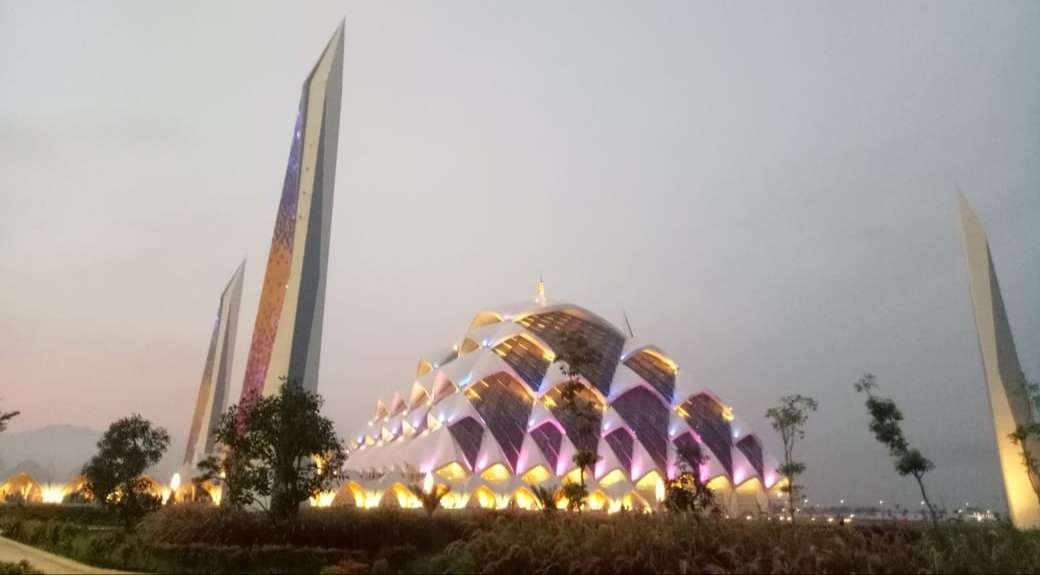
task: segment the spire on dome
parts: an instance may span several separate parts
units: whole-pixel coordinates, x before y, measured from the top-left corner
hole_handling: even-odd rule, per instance
[[[545,287],[544,282],[540,274],[539,280],[537,286],[537,296],[535,300],[536,303],[543,306],[546,304]]]

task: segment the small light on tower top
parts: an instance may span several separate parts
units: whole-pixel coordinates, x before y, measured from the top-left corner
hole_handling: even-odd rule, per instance
[[[546,305],[545,286],[541,276],[540,275],[537,287],[537,296],[534,302],[542,306]]]

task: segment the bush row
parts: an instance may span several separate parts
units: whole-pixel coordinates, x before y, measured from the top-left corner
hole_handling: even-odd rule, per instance
[[[460,512],[439,512],[430,517],[419,511],[385,509],[363,510],[342,507],[302,510],[297,522],[275,525],[262,513],[236,512],[209,506],[178,505],[166,507],[146,517],[139,527],[144,540],[154,544],[188,545],[201,543],[233,546],[288,545],[337,549],[363,550],[371,554],[405,543],[421,551],[439,550],[451,542],[465,537],[470,533],[489,527],[497,515],[493,512],[474,511]]]
[[[85,504],[71,504],[56,505],[27,503],[15,505],[6,504],[0,505],[0,517],[13,517],[23,521],[33,519],[43,521],[58,519],[84,525],[115,526],[121,525],[121,521],[117,515],[98,506]]]
[[[199,543],[184,545],[154,544],[142,538],[140,534],[121,529],[78,524],[54,518],[44,521],[36,519],[22,519],[8,514],[0,516],[0,527],[6,536],[94,566],[145,572],[186,573],[317,573],[330,566],[347,565],[368,572],[368,565],[381,560],[388,566],[399,567],[416,556],[415,549],[404,546],[387,549],[371,558],[364,552],[341,549],[328,549],[282,545],[235,546]]]

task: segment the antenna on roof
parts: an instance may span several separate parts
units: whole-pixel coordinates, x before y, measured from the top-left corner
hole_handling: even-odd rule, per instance
[[[634,334],[630,323],[627,314],[627,312],[623,310],[623,316],[628,333],[630,338],[634,338]]]
[[[537,286],[537,296],[535,300],[536,303],[543,306],[546,304],[545,285],[540,273],[539,280]]]

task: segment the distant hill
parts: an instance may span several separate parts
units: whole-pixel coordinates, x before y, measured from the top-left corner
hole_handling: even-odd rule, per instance
[[[79,474],[81,468],[96,451],[96,445],[103,432],[84,427],[65,425],[53,425],[29,431],[0,433],[0,481],[21,472],[28,473],[41,483],[64,482]],[[178,470],[185,443],[182,437],[171,436],[171,445],[163,459],[156,467],[147,472],[164,484]]]

